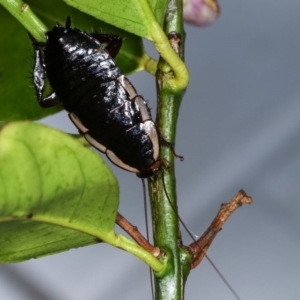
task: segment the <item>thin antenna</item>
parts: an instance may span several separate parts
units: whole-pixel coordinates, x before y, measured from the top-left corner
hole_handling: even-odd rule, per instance
[[[195,237],[185,224],[175,209],[175,208],[171,201],[167,192],[164,177],[164,171],[162,168],[162,180],[164,191],[168,200],[169,203],[175,213],[176,214],[179,221],[182,225],[188,234],[194,242],[196,241]],[[221,278],[224,283],[227,287],[232,293],[237,300],[242,300],[237,293],[233,288],[230,283],[226,280],[224,276],[216,266],[206,253],[204,253],[204,255],[213,268]]]
[[[219,270],[207,254],[205,254],[206,259],[208,260],[211,265],[217,273],[228,288],[233,294],[234,295],[236,299],[241,300],[241,299],[234,289],[233,288],[225,278],[224,276]]]
[[[143,189],[144,207],[145,216],[146,234],[147,241],[149,242],[149,235],[148,218],[147,202],[146,195],[146,189],[145,180],[142,178],[141,177]],[[152,300],[154,300],[154,294],[153,279],[153,275],[152,270],[149,266],[150,277],[150,281],[152,297]]]

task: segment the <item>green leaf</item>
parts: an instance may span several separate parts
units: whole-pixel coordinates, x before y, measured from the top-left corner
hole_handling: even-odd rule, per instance
[[[162,27],[163,25],[165,12],[167,7],[168,1],[154,0],[150,1],[144,0],[128,0],[124,1],[114,0],[106,1],[108,0],[63,0],[68,4],[107,23],[135,34],[148,39],[153,40],[153,36],[152,32],[154,23],[158,23]]]
[[[38,105],[32,84],[31,75],[33,63],[33,53],[30,39],[28,37],[25,28],[15,19],[0,5],[0,19],[5,26],[0,26],[0,53],[2,58],[0,61],[0,121],[9,121],[29,119],[33,120],[41,118],[61,110],[60,106],[49,109],[43,109]],[[116,28],[87,15],[67,5],[60,0],[46,1],[31,0],[27,1],[33,11],[27,10],[27,17],[23,12],[22,21],[25,27],[31,18],[34,11],[48,27],[50,29],[58,22],[64,25],[67,15],[72,16],[72,26],[90,32],[92,28],[101,32],[117,34],[123,37],[123,45],[116,59],[118,65],[123,73],[127,74],[144,68],[146,62],[149,58],[144,51],[141,38],[117,28]],[[15,15],[21,13],[17,7],[11,7]]]
[[[141,259],[151,267],[157,273],[163,272],[166,265],[144,249],[131,240],[119,234],[114,234],[114,229],[118,205],[119,190],[116,180],[99,155],[83,146],[80,142],[61,132],[42,125],[28,122],[16,122],[4,126],[0,132],[0,263],[16,262],[51,254],[73,248],[87,245],[102,241],[129,252]]]
[[[118,184],[112,173],[104,163],[98,154],[83,146],[84,145],[63,133],[42,125],[26,122],[17,122],[4,126],[0,132],[0,262],[16,262],[77,247],[95,243],[95,238],[110,243],[115,243],[114,227],[118,205]]]
[[[155,17],[161,27],[163,27],[165,14],[169,3],[170,2],[172,2],[168,0],[148,0],[148,2]],[[135,1],[140,1],[138,0],[137,0]]]

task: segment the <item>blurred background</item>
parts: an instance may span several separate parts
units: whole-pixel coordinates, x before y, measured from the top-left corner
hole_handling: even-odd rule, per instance
[[[217,212],[221,203],[229,200],[242,188],[253,197],[254,203],[237,210],[225,225],[207,253],[243,300],[300,299],[300,200],[300,42],[299,38],[300,20],[299,16],[300,4],[299,0],[279,1],[250,1],[232,0],[220,1],[221,15],[218,21],[210,27],[201,29],[186,25],[186,62],[190,71],[191,80],[182,105],[179,120],[176,150],[185,157],[184,162],[177,161],[178,204],[181,217],[195,234],[200,236],[210,223]],[[0,299],[11,300],[42,300],[151,299],[149,271],[146,265],[131,255],[103,244],[100,244],[18,264],[0,266]],[[186,299],[231,300],[235,299],[206,259],[197,269],[192,271],[186,286]],[[119,169],[110,164],[119,180],[121,191],[121,212],[144,232],[144,214],[141,183],[135,175]],[[144,72],[129,77],[155,113],[155,85],[152,77]],[[71,132],[76,132],[64,111],[43,121],[47,124]],[[185,244],[191,243],[189,237],[184,233]]]

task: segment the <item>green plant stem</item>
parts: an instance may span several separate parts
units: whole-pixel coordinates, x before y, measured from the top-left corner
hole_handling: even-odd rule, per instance
[[[45,33],[47,30],[47,28],[40,20],[31,10],[28,4],[24,3],[23,1],[17,0],[0,0],[0,4],[4,6],[23,26],[27,29],[36,40],[41,41],[45,41]]]
[[[154,76],[155,76],[157,68],[157,66],[158,62],[154,59],[150,57],[145,53],[145,54],[143,58],[142,64],[145,71]]]
[[[162,277],[155,277],[155,284],[156,300],[182,300],[184,297],[184,284],[190,269],[190,256],[185,249],[180,249],[181,238],[177,213],[176,188],[176,182],[174,164],[174,156],[170,148],[162,146],[161,153],[162,162],[167,162],[168,167],[164,168],[164,172],[157,175],[153,180],[149,180],[153,224],[154,240],[155,246],[159,247],[165,251],[168,262],[168,268]],[[157,109],[157,125],[164,139],[174,144],[175,140],[177,120],[181,101],[185,91],[184,87],[178,88],[174,88],[170,82],[174,77],[173,70],[161,56],[156,77],[157,81],[158,106]],[[182,0],[173,1],[172,11],[168,10],[166,14],[164,30],[167,37],[171,32],[175,32],[182,37],[178,54],[182,57],[184,42],[184,33],[182,19]]]

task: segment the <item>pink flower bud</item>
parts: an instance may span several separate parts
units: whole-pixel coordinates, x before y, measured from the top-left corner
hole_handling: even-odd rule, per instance
[[[218,6],[217,0],[183,0],[184,10],[183,8],[184,21],[193,25],[201,27],[202,26],[207,26],[211,24],[218,18],[220,11],[219,4]]]

